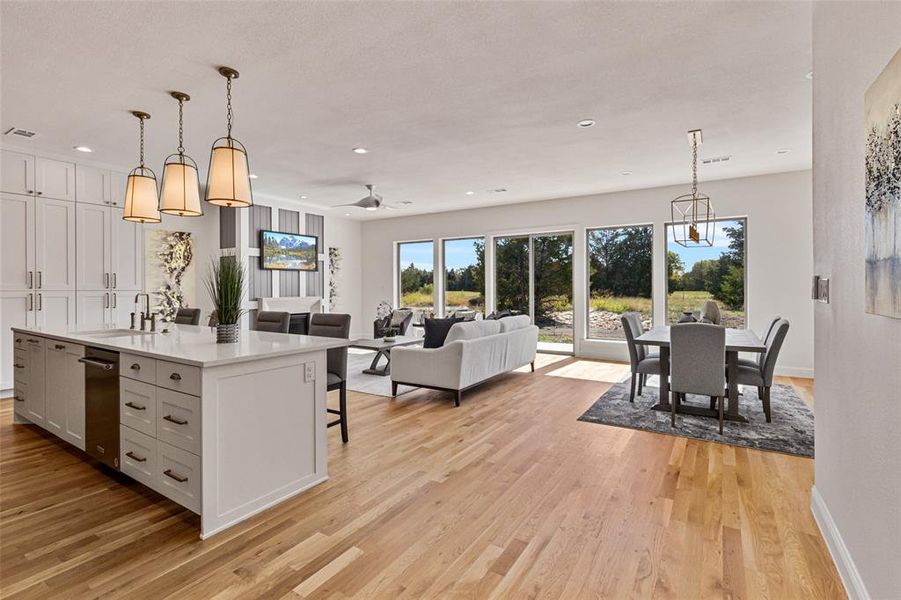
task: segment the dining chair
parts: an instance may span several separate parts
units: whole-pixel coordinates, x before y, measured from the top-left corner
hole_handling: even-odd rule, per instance
[[[327,349],[327,391],[339,390],[339,410],[327,408],[328,413],[338,415],[338,420],[327,423],[327,428],[339,424],[341,428],[342,443],[348,443],[347,394],[346,386],[347,378],[347,359],[348,351],[346,347]],[[345,339],[349,339],[351,315],[334,313],[314,313],[311,317],[309,335]]]
[[[178,308],[174,321],[175,324],[199,325],[201,314],[201,310],[198,308]]]
[[[679,397],[689,393],[707,396],[716,399],[719,409],[719,433],[723,433],[723,426],[726,378],[723,366],[725,359],[725,328],[717,325],[704,323],[686,323],[670,326],[670,389],[672,394],[671,403],[671,426],[675,427],[676,409]]]
[[[700,310],[698,320],[705,323],[720,325],[721,323],[721,315],[718,304],[712,300],[706,300],[703,304]]]
[[[757,354],[754,359],[739,358],[737,364],[751,367],[758,366],[762,366],[765,355],[765,351]],[[777,316],[772,319],[768,327],[765,335],[762,339],[765,346],[774,330],[777,323],[781,320],[781,316]]]
[[[630,402],[634,402],[637,379],[638,395],[642,395],[642,389],[645,384],[648,375],[660,375],[660,356],[656,353],[648,353],[645,345],[636,343],[635,339],[644,333],[642,322],[639,314],[635,312],[628,312],[621,315],[621,320],[626,340],[630,358],[631,379],[630,388]]]
[[[258,331],[264,331],[288,334],[290,325],[290,312],[258,311],[256,319],[254,329]]]
[[[765,351],[761,356],[760,363],[750,366],[739,363],[736,374],[736,384],[741,385],[757,386],[767,423],[771,422],[771,404],[770,399],[776,363],[790,325],[786,319],[780,319],[773,327],[772,333],[767,338]]]

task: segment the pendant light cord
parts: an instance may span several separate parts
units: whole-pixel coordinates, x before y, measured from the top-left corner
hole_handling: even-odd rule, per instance
[[[183,136],[183,100],[179,99],[178,102],[179,119],[178,138],[178,147],[177,149],[180,157],[184,157]]]
[[[144,169],[144,118],[139,117],[140,127],[140,165],[141,169]]]
[[[692,142],[692,196],[696,199],[698,195],[697,161],[698,155],[698,148],[697,137],[693,135]]]
[[[226,77],[227,81],[227,138],[231,140],[232,118],[233,118],[231,102],[231,97],[232,77]]]

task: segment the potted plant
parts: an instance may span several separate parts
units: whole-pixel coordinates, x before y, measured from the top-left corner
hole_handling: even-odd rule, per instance
[[[396,337],[398,333],[398,327],[388,327],[385,331],[384,337],[384,341],[391,342],[395,341]]]
[[[218,322],[216,326],[217,338],[217,343],[238,343],[239,321],[245,311],[241,307],[243,295],[245,274],[243,266],[234,257],[225,257],[221,260],[213,259],[210,272],[205,283],[216,311]]]

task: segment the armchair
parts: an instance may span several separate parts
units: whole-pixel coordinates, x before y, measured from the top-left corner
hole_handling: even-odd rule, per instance
[[[413,312],[408,309],[393,310],[391,314],[384,318],[374,320],[373,325],[373,339],[381,338],[385,336],[386,330],[390,327],[396,328],[399,335],[407,335],[413,319]]]

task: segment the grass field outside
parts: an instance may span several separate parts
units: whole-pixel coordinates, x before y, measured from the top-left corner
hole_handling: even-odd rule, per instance
[[[676,323],[683,315],[684,311],[698,311],[705,301],[713,299],[710,293],[705,291],[677,291],[669,294],[667,300],[667,311],[668,323]],[[737,310],[727,309],[723,304],[718,302],[722,319],[722,325],[734,328],[745,328],[745,313],[743,309]]]

